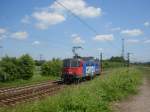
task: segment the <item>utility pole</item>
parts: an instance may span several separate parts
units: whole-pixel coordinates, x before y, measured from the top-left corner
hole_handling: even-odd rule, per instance
[[[128,52],[127,55],[127,67],[131,66],[130,65],[130,54],[132,54]]]
[[[122,38],[122,50],[121,54],[122,60],[122,65],[125,66],[125,61],[124,52],[125,46],[124,41],[125,43],[124,38]]]
[[[100,65],[101,73],[99,74],[102,74],[102,70],[103,66],[102,62],[103,56],[102,51],[100,54]]]
[[[122,51],[121,55],[124,60],[124,50],[125,46],[124,42],[124,38],[122,38]]]
[[[41,62],[42,60],[42,54],[40,54],[39,59]]]

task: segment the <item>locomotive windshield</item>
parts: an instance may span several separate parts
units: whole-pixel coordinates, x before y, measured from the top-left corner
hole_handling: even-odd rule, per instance
[[[80,65],[80,64],[79,60],[71,59],[67,59],[66,61],[65,59],[63,63],[64,67],[79,67]]]

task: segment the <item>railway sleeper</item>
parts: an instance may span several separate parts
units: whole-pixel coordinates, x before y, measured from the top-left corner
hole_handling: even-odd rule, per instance
[[[18,87],[6,89],[0,89],[0,95],[1,93],[4,94],[2,93],[12,92],[20,90],[22,90],[30,88],[38,87],[50,84],[54,84],[51,82],[47,82],[45,83],[39,84],[27,86],[22,87]]]
[[[51,86],[53,85],[48,85],[44,87],[35,88],[29,89],[22,91],[22,90],[18,92],[18,91],[13,93],[9,93],[2,95],[0,95],[0,100],[10,97],[12,97],[24,94],[33,93],[34,93],[40,90],[52,88],[52,87],[56,85]]]
[[[35,99],[36,97],[45,96],[45,94],[48,94],[54,91],[55,89],[55,91],[59,89],[58,88],[60,88],[59,86],[57,89],[55,88],[54,88],[44,91],[39,92],[35,94],[31,94],[18,97],[14,98],[13,98],[2,100],[3,103],[8,105],[13,104],[19,102],[21,102],[25,100]]]

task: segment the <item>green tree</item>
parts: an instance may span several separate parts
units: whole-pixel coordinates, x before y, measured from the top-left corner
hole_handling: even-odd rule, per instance
[[[9,80],[10,75],[5,72],[0,68],[0,82],[5,82]]]
[[[35,65],[38,66],[43,66],[41,65],[45,63],[45,60],[35,60]]]
[[[41,75],[45,76],[52,75],[51,72],[51,62],[49,61],[50,62],[46,62],[42,65],[41,70],[42,74]]]
[[[18,65],[18,60],[15,58],[13,58],[6,56],[3,58],[2,59],[0,62],[0,76],[1,78],[0,79],[3,81],[9,81],[14,80],[18,78],[19,78],[19,73],[18,68],[19,70]]]
[[[55,77],[56,76],[60,76],[60,75],[62,72],[62,61],[59,59],[55,59],[55,58],[51,61],[52,73]]]
[[[42,75],[45,76],[50,76],[48,75],[56,76],[60,76],[62,69],[62,61],[59,59],[51,59],[53,60],[44,63],[41,68],[42,72]]]
[[[119,62],[124,62],[125,61],[123,57],[115,56],[117,57],[112,56],[110,59],[110,61]]]
[[[22,56],[19,58],[19,69],[20,67],[19,71],[22,79],[26,79],[24,80],[31,78],[34,74],[35,64],[33,59],[31,58],[33,57],[31,57],[27,54]]]

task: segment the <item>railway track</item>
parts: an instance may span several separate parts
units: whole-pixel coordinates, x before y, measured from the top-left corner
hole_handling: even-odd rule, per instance
[[[64,87],[64,85],[60,84],[62,82],[58,81],[54,81],[52,82],[46,82],[38,84],[27,86],[20,87],[8,88],[1,88],[0,91],[0,105],[3,106],[13,106],[19,103],[24,102],[30,101],[33,100],[42,98],[48,95],[50,95],[54,94],[58,91]]]
[[[38,99],[40,99],[46,96],[55,94],[56,93],[60,90],[66,86],[67,85],[64,85],[62,81],[47,81],[49,82],[44,82],[37,84],[25,86],[19,87],[14,87],[4,88],[0,88],[0,106],[13,106],[19,103],[27,102],[32,101]]]

